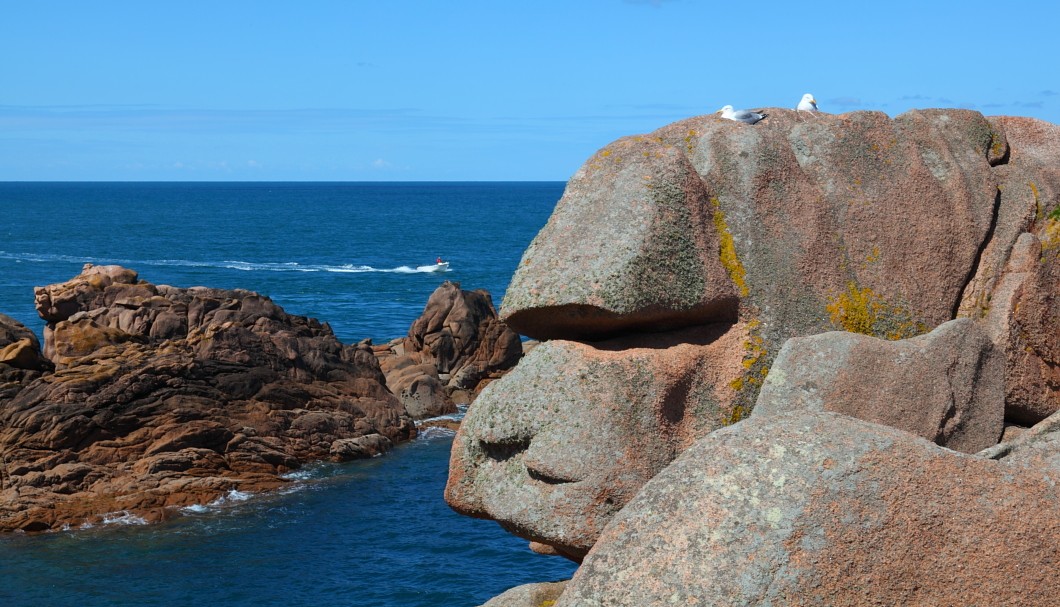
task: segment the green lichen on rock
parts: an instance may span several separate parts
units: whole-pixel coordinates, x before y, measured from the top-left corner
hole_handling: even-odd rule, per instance
[[[599,294],[607,309],[628,310],[658,306],[676,309],[686,309],[697,305],[707,288],[694,231],[694,222],[687,204],[684,186],[679,182],[682,175],[677,178],[655,180],[645,186],[655,214],[647,240],[652,243],[631,259],[622,273],[628,279],[606,281]]]

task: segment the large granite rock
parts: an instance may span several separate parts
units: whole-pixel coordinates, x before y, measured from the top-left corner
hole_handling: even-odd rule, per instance
[[[70,282],[37,289],[38,311],[47,322],[45,347],[58,370],[29,382],[0,405],[0,438],[5,464],[0,502],[0,529],[40,530],[96,521],[109,512],[126,511],[152,520],[168,516],[172,507],[208,502],[232,490],[254,491],[274,488],[286,483],[280,476],[308,461],[368,457],[415,435],[415,426],[398,400],[387,390],[377,362],[368,346],[341,345],[328,327],[312,319],[289,315],[267,298],[252,292],[158,286],[138,280],[134,271],[112,267],[88,267]]]
[[[742,410],[733,403],[734,388],[724,380],[741,370],[742,343],[748,334],[744,326],[717,325],[665,335],[643,335],[590,344],[554,339],[538,345],[508,374],[485,388],[466,415],[453,446],[446,500],[455,510],[473,516],[491,518],[521,537],[549,546],[562,555],[580,561],[612,516],[654,475],[703,434],[741,418]]]
[[[1060,494],[1056,470],[1043,471],[952,452],[898,430],[831,413],[799,412],[774,416],[759,416],[719,431],[696,444],[650,482],[609,525],[561,596],[558,607],[671,605],[966,605],[1045,606],[1060,596],[1060,578],[1054,571],[1060,552]]]
[[[904,340],[888,341],[849,332],[833,332],[789,339],[781,349],[764,383],[753,415],[769,415],[793,410],[832,411],[904,430],[954,450],[973,453],[997,444],[1002,434],[1004,418],[1004,359],[983,330],[974,321],[964,318],[944,323],[928,334]]]
[[[777,108],[755,126],[704,116],[680,121],[643,136],[622,138],[593,155],[571,180],[553,215],[523,256],[501,307],[501,317],[515,330],[533,337],[589,344],[605,339],[619,344],[633,334],[662,332],[676,337],[682,329],[720,325],[742,328],[742,343],[719,357],[726,371],[710,380],[720,410],[739,414],[693,425],[701,437],[749,413],[781,347],[790,338],[841,330],[891,340],[914,338],[958,317],[971,318],[995,345],[994,355],[981,338],[969,338],[974,351],[948,357],[975,386],[955,376],[922,391],[923,404],[909,417],[915,395],[903,376],[914,368],[897,360],[876,367],[872,381],[906,400],[882,399],[868,417],[901,425],[959,449],[974,451],[999,438],[999,408],[991,396],[1003,382],[1007,421],[1028,426],[1060,408],[1060,308],[1057,297],[1060,286],[1060,127],[1026,119],[990,119],[968,110],[915,110],[892,119],[879,112],[808,116]],[[511,385],[479,398],[454,446],[448,498],[457,511],[498,519],[505,527],[574,559],[593,543],[593,534],[636,488],[660,468],[655,454],[679,451],[661,426],[608,430],[606,436],[624,449],[635,442],[650,460],[591,457],[604,444],[589,432],[569,432],[569,441],[557,452],[580,456],[578,479],[624,478],[611,504],[587,498],[595,483],[529,483],[525,457],[490,458],[482,446],[508,440],[513,454],[526,453],[548,425],[546,403],[579,393],[585,413],[566,406],[556,419],[607,421],[613,388],[587,374],[540,369],[541,376],[516,368]],[[838,393],[848,377],[871,377],[861,357],[846,357],[830,362]],[[633,398],[618,417],[650,419],[651,401]],[[916,371],[949,373],[938,359]],[[608,352],[616,360],[640,356],[619,347]],[[894,353],[921,349],[923,342],[893,346]],[[660,375],[659,393],[681,392]],[[636,438],[612,436],[633,431]]]
[[[794,112],[779,110],[755,127],[706,115],[681,121],[644,136],[621,139],[595,154],[572,178],[550,221],[526,251],[503,301],[501,316],[515,331],[535,337],[588,338],[629,330],[733,320],[736,314],[759,317],[776,340],[829,328],[828,306],[850,290],[865,291],[892,311],[873,330],[905,337],[920,323],[930,328],[953,318],[981,251],[989,239],[1001,199],[993,166],[1003,162],[1007,147],[1004,133],[976,112],[957,110],[911,111],[892,120],[880,112],[862,112],[805,120]]]

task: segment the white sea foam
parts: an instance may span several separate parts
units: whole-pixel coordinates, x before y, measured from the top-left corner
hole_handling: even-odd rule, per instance
[[[147,521],[143,518],[124,510],[122,511],[104,514],[102,519],[101,524],[106,525],[146,525]]]
[[[302,468],[280,475],[281,479],[296,481],[304,481],[313,478],[314,474],[313,468]]]
[[[319,272],[342,273],[395,273],[402,274],[437,273],[436,265],[427,265],[414,267],[403,265],[392,268],[378,268],[368,265],[344,264],[340,265],[324,264],[304,264],[297,262],[252,262],[239,260],[203,261],[172,259],[150,259],[144,260],[122,259],[111,259],[91,257],[79,257],[55,254],[15,253],[0,250],[0,259],[9,259],[21,262],[42,262],[91,263],[99,265],[114,264],[135,268],[143,266],[158,266],[229,269],[250,272],[297,272],[310,273]],[[442,272],[451,272],[450,268]]]
[[[450,438],[456,435],[456,431],[445,427],[437,426],[428,426],[419,431],[417,435],[417,440],[423,440],[427,441],[444,438]]]
[[[209,503],[208,506],[223,506],[245,501],[251,498],[254,494],[233,489],[226,494]]]
[[[193,504],[180,509],[180,512],[187,514],[200,514],[208,512],[210,509],[208,506],[200,504]]]

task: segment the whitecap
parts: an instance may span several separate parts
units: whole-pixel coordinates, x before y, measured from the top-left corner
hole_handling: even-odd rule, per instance
[[[125,510],[121,511],[104,514],[102,519],[101,524],[106,525],[146,525],[147,521],[143,518],[128,511]]]

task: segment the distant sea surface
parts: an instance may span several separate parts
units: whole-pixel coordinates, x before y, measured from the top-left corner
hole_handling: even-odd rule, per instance
[[[41,334],[43,326],[33,307],[33,286],[63,282],[78,274],[84,263],[124,265],[154,284],[248,289],[269,296],[287,311],[327,321],[345,344],[371,337],[376,343],[405,335],[431,294],[445,279],[459,282],[464,289],[488,289],[497,307],[525,248],[546,221],[562,193],[563,183],[0,183],[0,310]],[[92,529],[28,536],[0,536],[0,601],[5,607],[50,605],[105,606],[254,605],[473,606],[517,584],[569,578],[575,566],[561,558],[538,556],[496,524],[453,514],[442,498],[452,434],[432,429],[386,456],[369,461],[312,466],[296,473],[290,491],[266,496],[233,495],[160,525],[145,526],[126,516]],[[452,264],[445,274],[424,271],[439,256]]]

